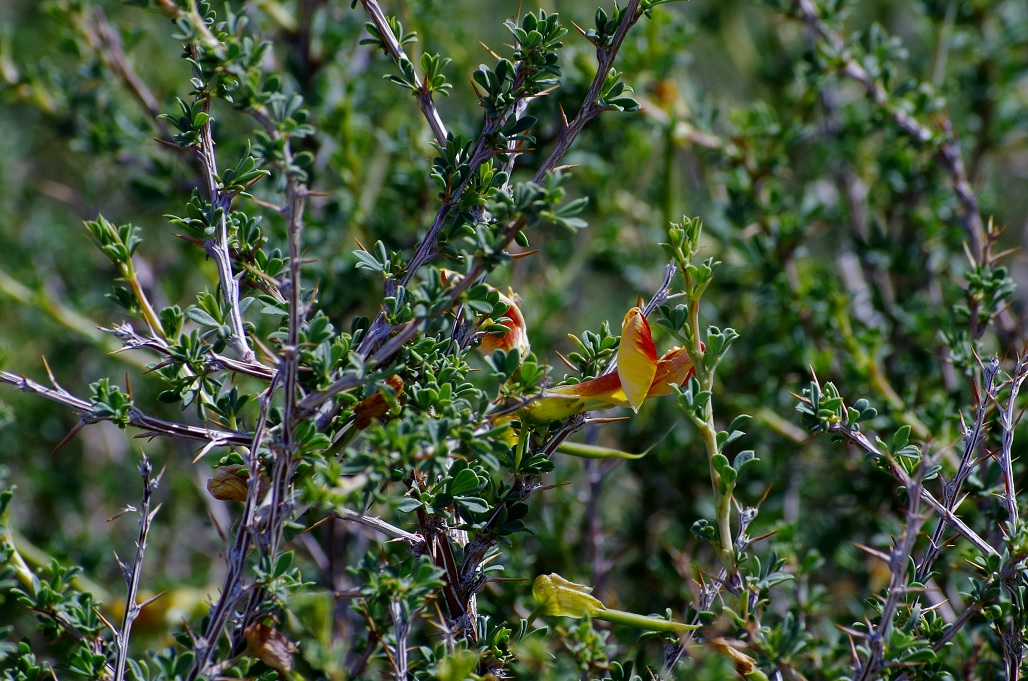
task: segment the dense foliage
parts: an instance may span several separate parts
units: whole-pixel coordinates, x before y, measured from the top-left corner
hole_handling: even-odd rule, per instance
[[[920,0],[916,2],[625,0],[618,4],[387,0],[125,1],[13,1],[0,8],[0,307],[4,361],[0,399],[0,671],[5,679],[538,679],[817,679],[1020,678],[1028,614],[1020,387],[1028,372],[1015,233],[1028,209],[1028,6],[1017,0]]]

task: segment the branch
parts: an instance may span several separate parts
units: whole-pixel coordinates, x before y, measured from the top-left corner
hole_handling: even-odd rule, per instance
[[[126,579],[128,589],[120,631],[115,633],[115,642],[117,649],[114,677],[115,681],[124,681],[130,638],[133,625],[141,611],[148,603],[140,604],[137,601],[141,570],[150,526],[160,508],[160,504],[151,511],[150,507],[152,496],[159,484],[163,472],[152,478],[152,466],[145,454],[139,469],[144,485],[144,489],[140,510],[139,533],[137,538],[135,555],[131,565],[126,565],[115,555]]]
[[[622,18],[610,45],[597,46],[597,71],[581,107],[572,121],[568,122],[559,134],[550,154],[534,175],[533,182],[540,183],[549,171],[556,167],[587,123],[607,109],[599,104],[599,93],[609,73],[615,59],[629,31],[644,14],[640,9],[641,0],[630,0],[622,13]]]
[[[1009,382],[1009,392],[1006,403],[1000,411],[999,419],[1002,432],[1001,439],[1001,448],[997,459],[1004,476],[1005,493],[1004,501],[1012,528],[1016,528],[1019,522],[1016,488],[1013,477],[1012,462],[1012,449],[1014,433],[1016,422],[1014,417],[1015,403],[1021,384],[1028,376],[1028,353],[1018,358],[1013,375]]]
[[[879,678],[885,664],[885,645],[890,635],[893,622],[901,601],[907,595],[907,569],[913,549],[921,528],[926,520],[920,511],[922,477],[929,467],[922,465],[916,478],[912,478],[904,472],[905,485],[908,498],[907,519],[902,536],[888,556],[890,578],[886,597],[878,625],[872,629],[868,635],[868,656],[858,668],[857,681],[868,681]],[[898,463],[894,464],[902,471]]]
[[[220,219],[214,233],[204,241],[206,251],[215,262],[218,272],[219,284],[229,310],[229,324],[231,334],[228,340],[244,362],[254,361],[255,354],[248,344],[239,303],[239,283],[232,268],[228,231],[228,214],[231,210],[232,196],[220,190],[217,178],[218,172],[212,129],[212,120],[207,120],[201,128],[199,143],[194,149],[194,153],[202,165],[204,181],[213,212],[220,212]],[[204,113],[209,110],[211,100],[209,96],[204,102]],[[194,59],[198,59],[198,55],[194,54]]]
[[[953,479],[943,485],[943,505],[948,513],[940,518],[929,544],[916,571],[916,580],[922,583],[926,582],[942,549],[943,537],[953,511],[958,502],[959,494],[963,484],[971,474],[975,462],[975,453],[984,436],[985,420],[986,412],[996,393],[995,379],[1000,367],[998,359],[994,356],[987,365],[982,367],[982,376],[981,381],[984,394],[979,395],[979,401],[973,424],[964,432],[964,451],[959,465]]]
[[[111,334],[123,342],[123,346],[120,350],[150,349],[166,357],[172,357],[169,344],[164,340],[155,336],[147,337],[140,336],[129,323],[124,323],[108,328],[100,327],[101,331]],[[275,370],[255,360],[247,361],[241,361],[213,352],[208,352],[206,363],[208,369],[215,371],[224,369],[236,373],[246,375],[266,381],[270,381],[275,376]]]
[[[976,548],[983,555],[999,556],[999,552],[990,545],[955,515],[952,510],[943,504],[928,491],[922,487],[919,494],[920,500],[930,508],[940,517],[940,521],[946,521]],[[862,433],[851,430],[843,424],[837,423],[829,427],[829,432],[841,435],[867,453],[877,457],[883,457],[888,460],[893,476],[903,484],[905,480],[909,480],[909,476],[896,461],[881,451]]]
[[[398,65],[405,61],[413,64],[406,54],[387,22],[384,13],[376,0],[361,0],[361,4],[371,19],[381,38],[386,51]],[[432,131],[436,141],[441,146],[445,146],[448,134],[440,115],[437,109],[431,92],[423,81],[418,90],[417,96],[423,113]]]
[[[128,414],[127,425],[144,431],[142,437],[160,435],[180,439],[194,440],[206,443],[205,449],[221,446],[250,446],[253,435],[239,431],[227,431],[188,425],[163,420],[145,414],[133,406]],[[25,377],[5,371],[0,371],[0,382],[14,386],[23,391],[36,394],[66,406],[79,413],[83,424],[89,424],[112,419],[108,416],[98,413],[90,402],[72,394],[59,385],[48,387]]]

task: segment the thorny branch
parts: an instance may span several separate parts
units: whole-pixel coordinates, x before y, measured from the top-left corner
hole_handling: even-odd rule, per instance
[[[206,355],[206,367],[213,371],[225,369],[234,373],[243,374],[269,382],[274,376],[275,370],[255,360],[247,361],[241,361],[212,351]],[[148,349],[166,357],[171,357],[170,346],[166,341],[156,336],[144,337],[135,332],[131,324],[125,323],[109,328],[100,328],[123,342],[123,350]]]
[[[996,550],[954,514],[952,510],[942,503],[927,490],[922,487],[919,494],[921,501],[931,509],[936,515],[945,520],[983,555],[999,555]],[[876,446],[862,433],[855,431],[838,422],[829,428],[829,432],[841,435],[870,455],[877,457],[883,457],[888,461],[893,477],[901,482],[909,477],[906,472],[893,458],[889,457]]]
[[[222,446],[248,446],[253,436],[244,432],[223,430],[193,426],[163,420],[145,414],[133,405],[128,414],[127,425],[144,431],[140,437],[161,435],[174,438],[200,441],[205,443],[207,448]],[[56,383],[51,388],[25,377],[5,371],[0,371],[0,383],[6,383],[23,391],[36,394],[66,406],[80,414],[82,424],[90,424],[111,419],[96,411],[91,403],[72,394]]]
[[[136,551],[131,565],[127,565],[115,556],[125,576],[128,588],[125,603],[125,607],[120,630],[115,632],[115,643],[117,650],[114,677],[115,681],[124,681],[132,627],[141,611],[148,603],[138,604],[138,596],[140,577],[149,531],[154,518],[160,509],[160,504],[151,510],[152,497],[159,484],[162,473],[152,478],[152,465],[144,453],[139,470],[143,481],[144,489],[140,509],[139,531],[136,543]]]
[[[277,371],[260,403],[260,419],[251,448],[249,481],[257,481],[260,473],[259,452],[272,400],[278,387],[283,389],[283,421],[274,431],[274,440],[267,449],[272,458],[272,469],[267,516],[260,520],[257,515],[260,485],[249,485],[243,521],[237,531],[235,546],[230,551],[221,596],[202,637],[196,641],[197,653],[188,678],[192,681],[200,676],[210,676],[211,659],[215,650],[214,642],[225,629],[237,602],[248,591],[248,602],[232,631],[232,649],[242,644],[245,630],[259,614],[259,608],[266,598],[264,591],[255,584],[247,584],[245,556],[254,541],[264,554],[273,557],[278,553],[283,528],[293,509],[289,485],[296,467],[297,429],[304,416],[298,409],[299,388],[298,379],[300,357],[299,334],[307,315],[307,305],[303,298],[301,254],[307,187],[292,171],[293,153],[290,141],[262,113],[255,113],[255,117],[273,138],[281,142],[281,170],[286,176],[286,202],[280,211],[287,222],[289,263],[287,283],[279,284],[287,296],[288,312],[286,341],[281,345]]]
[[[709,611],[713,604],[714,600],[723,590],[727,589],[734,594],[739,587],[729,584],[729,574],[727,565],[722,565],[716,578],[702,585],[702,590],[696,598],[695,606],[696,614],[691,624],[700,624],[700,613]],[[666,647],[665,656],[661,677],[666,677],[671,675],[686,653],[686,648],[696,635],[696,631],[690,630],[682,633],[681,638],[677,643]],[[739,528],[735,541],[735,550],[738,555],[747,550],[753,541],[748,534],[748,528],[756,519],[758,515],[758,510],[755,506],[740,510],[738,520]]]
[[[387,23],[384,13],[376,0],[361,0],[361,4],[375,26],[381,38],[387,52],[398,65],[404,62],[411,63],[399,42]],[[420,106],[438,144],[443,147],[446,143],[448,133],[437,109],[431,92],[423,81],[417,93]]]
[[[1011,526],[1016,528],[1019,524],[1019,517],[1016,494],[1016,489],[1013,476],[1013,462],[1012,451],[1014,432],[1016,421],[1014,416],[1016,399],[1021,385],[1028,376],[1028,354],[1023,354],[1017,360],[1013,375],[1009,381],[1009,390],[1006,403],[1000,411],[1001,441],[1001,447],[997,459],[1004,476],[1005,495],[1004,500]]]
[[[228,215],[231,208],[232,196],[221,189],[218,180],[218,169],[212,129],[212,121],[208,120],[203,125],[200,131],[199,145],[194,148],[194,152],[203,169],[203,179],[211,205],[212,214],[219,216],[215,231],[204,243],[206,251],[215,262],[218,273],[220,287],[228,309],[231,334],[228,340],[243,362],[253,362],[255,355],[248,342],[240,305],[240,292],[239,281],[233,271],[229,246],[228,225]],[[209,110],[211,100],[209,96],[204,102],[204,113]]]
[[[466,191],[480,166],[499,153],[489,142],[502,127],[509,115],[516,115],[520,104],[526,97],[522,94],[500,115],[494,118],[486,117],[483,128],[466,160],[468,169],[461,183],[449,191],[446,198],[440,206],[428,231],[417,247],[402,276],[397,282],[387,281],[387,293],[391,294],[397,285],[406,286],[411,282],[419,270],[437,255],[437,242],[447,217]],[[563,128],[548,158],[539,167],[533,178],[536,183],[544,181],[546,174],[554,169],[569,149],[586,124],[606,109],[599,103],[599,94],[617,54],[629,30],[641,18],[640,0],[630,0],[622,14],[623,18],[610,45],[597,47],[598,69],[581,107],[574,119]],[[366,357],[374,347],[389,331],[384,314],[380,312],[356,352]],[[519,69],[512,90],[517,92],[525,76]],[[377,6],[372,0],[361,0],[367,10],[369,4]],[[386,27],[382,37],[392,36],[391,31]],[[514,232],[508,241],[514,238]]]
[[[600,104],[599,95],[602,87],[613,65],[615,59],[629,31],[644,14],[640,8],[641,0],[630,0],[622,12],[622,18],[610,44],[597,47],[597,73],[591,84],[581,107],[576,115],[560,132],[549,156],[534,175],[533,181],[539,184],[545,177],[546,173],[555,168],[570,148],[578,135],[586,125],[606,109]]]
[[[940,517],[938,523],[916,572],[917,581],[924,583],[929,577],[936,561],[944,545],[943,541],[949,518],[957,504],[961,488],[971,473],[976,462],[975,454],[984,436],[986,412],[996,393],[995,379],[1000,369],[999,359],[993,357],[988,364],[982,367],[979,400],[973,423],[964,433],[964,449],[959,466],[952,480],[944,482],[942,503],[948,514]]]
[[[913,549],[921,528],[926,520],[920,509],[922,484],[922,476],[931,466],[922,465],[916,478],[911,478],[896,461],[893,470],[902,471],[901,481],[907,491],[908,503],[905,527],[900,539],[889,554],[880,556],[887,561],[890,572],[890,580],[878,625],[871,630],[867,637],[869,651],[866,660],[855,660],[858,671],[857,681],[868,681],[879,678],[885,664],[886,643],[890,636],[894,618],[901,602],[907,594],[906,579],[908,566]]]

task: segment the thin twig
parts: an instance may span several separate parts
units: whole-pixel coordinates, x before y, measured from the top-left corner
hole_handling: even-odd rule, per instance
[[[375,26],[381,38],[386,51],[398,65],[405,62],[413,64],[406,54],[387,22],[384,13],[376,0],[361,0],[361,4]],[[427,86],[427,82],[423,82],[418,86],[417,97],[424,116],[432,131],[436,141],[441,146],[445,146],[448,134],[434,101],[431,90]]]
[[[228,549],[225,574],[220,597],[211,611],[205,631],[194,639],[194,662],[186,677],[187,681],[194,681],[204,673],[210,671],[211,660],[216,649],[216,642],[225,628],[238,602],[246,593],[245,581],[248,570],[246,561],[258,527],[257,512],[262,499],[260,485],[250,483],[243,513],[236,535],[233,546]],[[273,397],[281,380],[277,375],[259,398],[259,414],[250,448],[248,481],[257,481],[261,472],[261,459],[259,452],[264,439]]]
[[[845,48],[845,41],[840,33],[825,23],[813,0],[797,0],[797,4],[804,21],[841,59],[840,73],[863,86],[870,99],[886,113],[897,127],[919,144],[926,145],[936,140],[938,154],[951,180],[958,201],[961,223],[974,253],[981,253],[985,243],[985,228],[980,215],[977,197],[967,177],[957,141],[948,120],[942,122],[941,136],[923,125],[906,110],[893,104],[890,94],[881,82],[872,77],[861,64],[857,62]]]
[[[267,366],[254,359],[250,361],[242,361],[211,351],[205,355],[206,359],[206,368],[212,371],[217,371],[223,369],[236,373],[246,375],[266,381],[270,381],[274,377],[275,369]],[[111,334],[123,342],[122,350],[149,349],[166,357],[172,357],[171,349],[167,341],[155,336],[146,337],[138,335],[130,324],[126,322],[109,328],[100,327],[101,331]]]
[[[928,491],[922,487],[919,494],[921,501],[931,508],[940,519],[946,521],[976,548],[983,555],[999,556],[999,552],[984,540],[949,509]],[[872,456],[886,458],[890,465],[890,470],[895,478],[901,482],[909,477],[897,462],[875,446],[863,433],[855,431],[838,422],[829,428],[829,432],[841,435]]]
[[[139,468],[144,487],[140,510],[139,532],[136,543],[136,551],[131,565],[126,565],[116,557],[126,579],[128,587],[121,626],[115,637],[117,652],[114,677],[115,681],[124,681],[127,662],[130,638],[133,625],[145,604],[137,603],[141,572],[149,531],[154,518],[160,509],[160,504],[151,510],[152,497],[158,486],[163,473],[159,473],[156,477],[152,477],[152,466],[145,454]]]
[[[127,425],[144,431],[143,436],[159,435],[181,439],[195,440],[206,443],[207,448],[222,446],[247,446],[252,440],[252,435],[244,432],[223,430],[193,426],[163,420],[145,414],[133,406],[128,412]],[[0,382],[14,386],[22,391],[36,394],[66,406],[79,413],[83,424],[90,424],[112,419],[112,418],[97,412],[89,401],[79,398],[58,385],[51,388],[25,377],[5,371],[0,371]]]
[[[375,531],[404,541],[416,549],[416,548],[424,545],[424,539],[421,535],[405,531],[377,517],[369,516],[347,509],[342,509],[337,512],[336,518],[358,523]]]
[[[1006,403],[1000,411],[999,419],[1002,432],[1001,437],[1001,447],[997,460],[1004,476],[1004,503],[1008,512],[1008,517],[1012,528],[1016,528],[1019,524],[1019,518],[1016,489],[1013,476],[1012,457],[1012,448],[1016,421],[1014,417],[1016,399],[1021,385],[1028,376],[1028,354],[1023,354],[1018,359],[1014,369],[1014,373],[1009,382],[1009,390]]]
[[[597,46],[597,71],[581,107],[573,119],[561,130],[547,159],[539,168],[532,179],[538,184],[543,181],[547,173],[557,166],[586,124],[607,109],[599,103],[599,95],[621,47],[629,31],[644,14],[640,9],[641,0],[630,0],[622,11],[619,26],[609,45]]]
[[[940,518],[926,550],[916,571],[916,580],[922,583],[926,582],[944,545],[943,539],[951,515],[957,504],[962,486],[972,472],[976,458],[975,454],[984,436],[986,412],[996,393],[995,379],[1000,369],[998,358],[994,357],[981,370],[981,382],[979,400],[972,425],[965,431],[963,455],[953,479],[944,483],[942,504],[948,513]]]
[[[229,246],[228,215],[231,210],[232,195],[222,190],[217,179],[219,175],[212,129],[212,119],[205,121],[200,131],[199,143],[193,150],[203,169],[203,179],[211,206],[212,214],[219,215],[218,224],[214,226],[214,233],[204,241],[205,249],[216,265],[221,290],[228,308],[230,335],[228,342],[236,351],[244,363],[254,361],[255,354],[249,345],[241,312],[239,282],[233,270]],[[203,109],[206,114],[209,110],[211,100],[209,96],[204,100]]]
[[[159,103],[145,82],[139,76],[128,61],[120,33],[110,25],[102,8],[93,6],[90,15],[86,17],[88,30],[84,32],[89,43],[112,72],[121,79],[150,116],[160,135],[163,140],[171,140],[172,136],[167,122],[159,117],[162,112]]]
[[[869,681],[878,678],[884,667],[886,644],[890,636],[893,621],[900,604],[907,594],[907,569],[914,546],[921,528],[926,520],[920,509],[922,482],[923,475],[931,467],[929,462],[924,462],[915,478],[904,473],[902,482],[906,488],[908,503],[906,522],[903,533],[888,557],[890,579],[878,624],[868,635],[868,655],[858,666],[857,681]],[[902,467],[896,461],[895,468],[902,471]]]

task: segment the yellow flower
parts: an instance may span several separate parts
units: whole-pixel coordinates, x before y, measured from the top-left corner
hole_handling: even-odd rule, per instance
[[[688,625],[683,623],[652,616],[645,616],[609,608],[600,601],[591,595],[592,588],[587,586],[569,581],[554,572],[548,575],[540,575],[534,580],[532,592],[536,607],[529,619],[530,623],[536,615],[560,616],[575,618],[589,617],[627,626],[653,631],[674,632],[696,629],[699,625]]]
[[[539,614],[580,618],[587,616],[594,617],[606,608],[599,600],[589,594],[593,588],[575,583],[565,579],[555,573],[547,575],[540,575],[534,580],[532,592],[537,605]]]
[[[674,348],[658,358],[649,325],[640,308],[634,307],[625,315],[617,358],[618,366],[617,371],[577,384],[560,386],[546,390],[540,398],[521,411],[521,416],[534,423],[544,423],[562,419],[581,412],[614,407],[629,407],[637,411],[645,399],[672,394],[672,386],[684,383],[693,372],[693,364],[688,352],[681,348]]]

